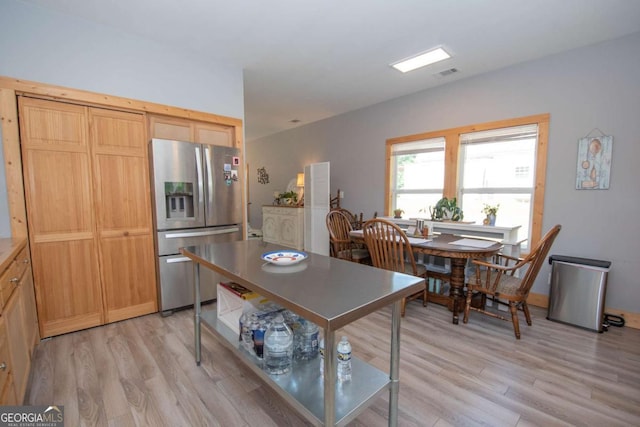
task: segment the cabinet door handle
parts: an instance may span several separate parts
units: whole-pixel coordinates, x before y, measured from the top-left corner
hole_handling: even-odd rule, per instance
[[[23,262],[25,264],[29,264],[29,259],[24,259]]]
[[[170,233],[163,236],[167,239],[178,238],[182,238],[197,237],[214,235],[232,233],[238,232],[240,230],[239,227],[233,227],[229,228],[225,228],[216,230],[203,231],[195,232]]]
[[[169,264],[173,263],[190,262],[191,260],[191,259],[187,257],[179,257],[175,258],[171,258],[166,260],[166,263]]]
[[[0,363],[0,370],[5,371],[7,367],[6,363],[5,362],[1,362],[3,363]]]
[[[18,277],[15,277],[9,280],[12,283],[16,283],[20,280],[19,279]]]

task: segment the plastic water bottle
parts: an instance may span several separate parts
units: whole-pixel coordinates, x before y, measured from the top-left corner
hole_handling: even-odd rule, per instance
[[[278,314],[273,321],[265,335],[264,349],[265,369],[269,374],[285,374],[291,370],[293,354],[293,335],[291,330],[284,322],[282,315]]]
[[[338,344],[337,349],[337,380],[341,382],[351,381],[351,375],[352,371],[351,364],[351,346],[346,336],[342,336],[341,340]]]
[[[251,316],[246,313],[242,315],[240,322],[241,322],[241,332],[242,346],[247,350],[253,350],[253,333],[251,328],[252,322]],[[257,316],[255,320],[257,321]]]
[[[312,322],[301,318],[301,325],[298,330],[294,334],[294,358],[302,360],[310,360],[316,358],[318,354],[318,326]]]
[[[250,341],[246,343],[247,350],[255,352],[255,334],[259,327],[259,320],[256,313],[252,313],[249,318]]]
[[[320,367],[320,373],[322,377],[324,374],[324,366],[325,348],[325,344],[324,337],[322,337],[319,342],[319,347]]]
[[[247,317],[246,313],[243,313],[239,318],[238,325],[239,323],[239,342],[242,342],[243,327],[243,323],[246,323],[247,319]]]
[[[292,332],[294,341],[294,352],[296,345],[296,341],[299,337],[299,330],[301,327],[304,320],[296,314],[288,310],[286,310],[282,313],[285,324],[289,327]]]
[[[250,330],[251,323],[250,314],[245,312],[240,316],[239,321],[239,340],[243,345],[245,341],[245,336],[248,335],[251,339],[251,328]]]
[[[254,344],[254,350],[257,357],[261,359],[263,358],[264,342],[266,331],[266,320],[260,320],[258,328],[254,332],[253,338]]]

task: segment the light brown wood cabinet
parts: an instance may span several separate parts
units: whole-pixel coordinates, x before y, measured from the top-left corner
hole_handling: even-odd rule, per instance
[[[31,249],[33,277],[38,305],[38,318],[41,335],[47,337],[157,310],[153,234],[144,232],[152,224],[150,208],[146,220],[138,214],[145,211],[141,204],[150,204],[150,187],[141,183],[149,177],[147,162],[137,155],[146,151],[148,140],[153,137],[176,139],[235,147],[244,150],[241,119],[99,93],[0,76],[0,119],[11,233],[15,238],[28,237]],[[127,140],[115,140],[104,135],[134,137],[144,135],[138,147]],[[7,390],[0,385],[0,396]]]
[[[25,392],[28,379],[30,366],[30,353],[26,339],[26,329],[24,309],[22,294],[19,290],[16,290],[5,306],[3,311],[7,332],[7,337],[9,344],[10,357],[12,362],[12,367],[11,371],[13,378],[16,395],[21,402]]]
[[[0,275],[0,281],[2,292],[2,300],[0,322],[0,405],[20,404],[23,402],[29,377],[33,350],[39,340],[32,275],[28,248],[25,240],[17,244],[11,239],[0,239],[0,245],[4,270]]]
[[[208,144],[241,148],[236,144],[235,133],[235,127],[218,124],[187,120],[161,116],[149,115],[150,134],[152,138],[157,138]]]
[[[97,231],[101,277],[105,309],[105,323],[112,322],[157,311],[157,301],[155,271],[155,262],[152,224],[148,159],[143,116],[136,114],[90,108],[89,113],[91,128],[91,139],[97,219]]]
[[[40,339],[38,324],[37,311],[35,300],[35,292],[31,268],[29,267],[24,274],[19,289],[21,293],[20,298],[23,306],[25,342],[26,342],[31,354],[33,349]]]
[[[144,115],[19,96],[19,113],[26,202],[41,337],[60,334],[157,311],[157,303],[146,130]]]
[[[11,371],[12,363],[10,358],[9,345],[5,323],[4,316],[0,316],[0,405],[15,405],[18,403],[15,392],[15,387],[13,381],[13,376]]]

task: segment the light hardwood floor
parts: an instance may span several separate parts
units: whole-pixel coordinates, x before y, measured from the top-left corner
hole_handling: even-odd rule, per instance
[[[545,426],[568,425],[601,426],[640,426],[640,330],[612,327],[608,332],[600,334],[546,320],[543,309],[532,308],[533,326],[527,327],[522,315],[522,340],[516,340],[510,323],[471,312],[469,324],[451,325],[451,314],[442,306],[431,304],[425,309],[418,300],[408,303],[406,317],[402,320],[400,377],[399,426]],[[155,314],[53,338],[39,344],[36,350],[32,377],[26,403],[36,405],[65,405],[66,426],[293,426],[307,425],[303,419],[209,333],[203,333],[203,361],[200,368],[194,364],[192,310],[186,310],[165,318]],[[390,309],[385,309],[356,322],[343,330],[352,340],[353,354],[388,372]],[[387,426],[387,395],[374,401],[350,426]]]

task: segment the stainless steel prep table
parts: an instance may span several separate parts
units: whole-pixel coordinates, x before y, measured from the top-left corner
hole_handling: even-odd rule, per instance
[[[194,261],[194,300],[195,356],[198,366],[201,359],[201,321],[214,332],[226,338],[225,342],[268,384],[312,423],[325,426],[344,425],[353,419],[384,390],[389,389],[389,426],[397,425],[399,377],[400,315],[401,299],[419,291],[424,287],[424,279],[311,253],[307,259],[291,267],[273,266],[264,262],[260,257],[264,252],[290,249],[256,240],[185,247],[180,252]],[[336,350],[335,331],[354,321],[386,306],[392,305],[390,369],[387,374],[354,357],[353,362],[353,379],[347,383],[336,385],[335,361],[333,357],[324,357],[324,377],[320,376],[318,359],[303,363],[296,363],[291,373],[286,375],[269,375],[260,368],[249,354],[240,350],[237,334],[217,319],[215,311],[201,312],[199,272],[201,265],[217,272],[315,323],[325,331],[325,354],[334,355]]]

